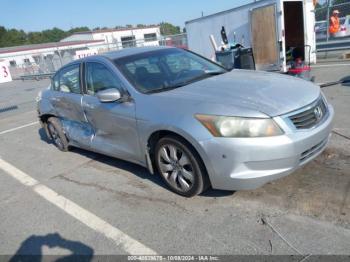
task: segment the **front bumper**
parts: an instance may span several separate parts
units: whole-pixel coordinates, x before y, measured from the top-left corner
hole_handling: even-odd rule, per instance
[[[331,105],[328,105],[329,114],[326,120],[320,125],[312,129],[302,131],[300,130],[293,130],[286,124],[282,118],[278,117],[274,119],[283,127],[285,134],[281,136],[258,138],[214,138],[200,142],[205,155],[205,161],[211,182],[213,188],[225,190],[248,190],[257,188],[268,182],[287,175],[316,157],[324,150],[327,144],[332,130],[333,124],[334,111]]]

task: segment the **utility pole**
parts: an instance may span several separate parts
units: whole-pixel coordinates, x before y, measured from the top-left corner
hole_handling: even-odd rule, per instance
[[[326,17],[327,21],[327,30],[326,28],[327,32],[327,36],[326,40],[328,43],[329,39],[329,35],[330,37],[329,30],[330,15],[331,1],[332,0],[327,0],[327,8],[326,6],[327,10],[327,19]]]
[[[63,63],[61,54],[57,43],[56,42],[56,46],[57,52],[60,60],[61,68],[63,65]]]

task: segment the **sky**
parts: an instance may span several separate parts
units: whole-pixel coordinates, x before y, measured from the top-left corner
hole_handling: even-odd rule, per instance
[[[0,0],[1,5],[0,12],[0,25],[10,28],[22,29],[27,32],[32,31],[39,31],[56,27],[66,30],[73,27],[86,26],[90,28],[101,27],[114,27],[118,25],[122,26],[128,24],[157,24],[163,21],[169,22],[184,28],[185,21],[200,17],[202,12],[207,15],[239,6],[254,1],[252,0],[174,0],[170,1],[162,0],[101,0],[97,1],[89,0]]]

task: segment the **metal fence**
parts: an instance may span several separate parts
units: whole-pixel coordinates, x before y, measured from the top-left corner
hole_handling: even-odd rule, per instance
[[[96,44],[96,46],[91,46],[84,48],[72,48],[72,47],[65,49],[61,48],[56,50],[42,52],[36,51],[31,54],[22,55],[24,54],[12,55],[6,59],[16,61],[16,56],[22,63],[15,63],[8,65],[13,79],[37,78],[38,79],[50,76],[62,66],[76,59],[94,54],[102,54],[106,52],[114,51],[132,47],[157,46],[173,46],[181,48],[188,48],[187,43],[187,38],[186,34],[179,34],[177,35],[163,36],[159,38],[131,40],[119,42],[115,41],[111,43],[100,44]]]
[[[321,47],[327,43],[328,48],[332,49],[333,48],[350,48],[350,0],[319,0],[316,7],[315,13],[316,21],[315,30],[317,43]],[[335,33],[330,30],[331,21],[334,11],[339,11],[340,29]],[[334,46],[329,45],[333,43]]]

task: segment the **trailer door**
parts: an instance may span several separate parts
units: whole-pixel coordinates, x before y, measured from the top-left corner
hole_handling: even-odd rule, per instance
[[[279,56],[278,39],[277,35],[276,6],[277,5],[273,4],[253,9],[251,12],[251,38],[253,51],[257,70],[265,70],[267,71],[280,70]]]

